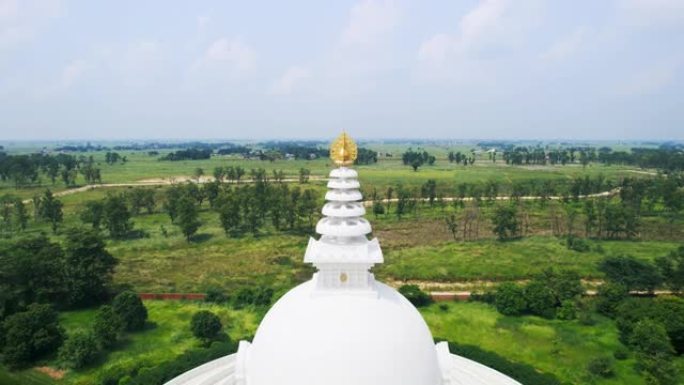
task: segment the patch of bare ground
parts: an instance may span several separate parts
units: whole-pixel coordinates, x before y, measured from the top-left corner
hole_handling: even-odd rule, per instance
[[[40,367],[36,367],[33,369],[48,376],[56,380],[61,380],[64,376],[66,372],[62,370],[57,369],[46,366],[42,366]]]
[[[435,245],[447,242],[453,239],[442,220],[430,218],[424,219],[412,219],[400,222],[390,224],[374,229],[374,234],[380,241],[384,249],[395,249],[427,245]]]

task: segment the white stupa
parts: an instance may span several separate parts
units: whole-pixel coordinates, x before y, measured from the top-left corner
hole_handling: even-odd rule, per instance
[[[303,261],[313,264],[318,270],[310,280],[292,289],[273,305],[258,328],[252,343],[241,341],[237,353],[220,358],[189,371],[170,381],[167,385],[459,385],[521,385],[515,381],[496,371],[470,360],[450,353],[446,343],[435,344],[426,323],[413,305],[394,289],[377,281],[369,270],[373,265],[384,262],[378,239],[367,240],[367,235],[371,233],[370,223],[362,217],[365,213],[356,172],[348,167],[356,157],[356,146],[344,132],[331,146],[331,157],[340,167],[331,171],[322,218],[315,227],[320,239],[310,239]]]

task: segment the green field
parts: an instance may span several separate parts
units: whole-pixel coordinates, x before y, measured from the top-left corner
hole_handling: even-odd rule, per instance
[[[384,252],[385,263],[373,269],[379,279],[395,286],[413,282],[428,290],[482,290],[503,281],[526,280],[547,268],[576,270],[590,289],[603,279],[597,264],[607,256],[627,254],[649,262],[677,248],[684,238],[684,224],[681,219],[671,222],[646,212],[638,237],[630,240],[585,239],[590,249],[582,252],[567,249],[564,238],[552,235],[547,207],[531,202],[521,205],[529,217],[530,231],[518,239],[500,243],[492,232],[491,213],[496,204],[482,202],[477,239],[454,239],[444,223],[447,213],[464,213],[449,203],[442,207],[419,203],[415,211],[404,216],[367,214]],[[189,243],[164,210],[162,203],[169,185],[143,187],[155,191],[156,205],[153,213],[136,215],[131,220],[142,235],[125,239],[107,239],[107,250],[119,260],[113,279],[116,285],[127,286],[138,292],[204,292],[215,287],[229,294],[244,286],[272,286],[277,296],[311,277],[313,268],[301,262],[311,229],[279,231],[266,224],[257,235],[247,234],[229,238],[221,227],[217,213],[204,202],[200,214],[202,225],[197,235]],[[504,317],[488,305],[477,303],[449,303],[446,310],[435,304],[421,310],[435,337],[477,346],[516,362],[524,363],[571,384],[586,384],[586,362],[600,355],[610,355],[619,345],[614,321],[598,316],[596,325],[587,326],[575,321],[548,320],[535,317]],[[375,189],[383,196],[387,188],[401,186],[417,192],[426,181],[435,179],[439,195],[456,196],[459,184],[483,184],[491,180],[501,183],[499,195],[509,195],[512,183],[536,180],[568,182],[578,177],[602,175],[613,182],[625,177],[651,178],[654,171],[622,166],[589,165],[543,166],[509,166],[480,156],[474,166],[451,165],[445,158],[448,151],[468,151],[475,146],[462,143],[421,146],[439,157],[435,165],[421,167],[416,173],[399,161],[407,145],[373,143],[369,147],[394,156],[381,158],[377,164],[357,167],[365,196]],[[232,339],[251,338],[266,309],[242,309],[185,301],[145,301],[150,315],[150,327],[140,333],[128,334],[120,344],[87,369],[66,372],[59,382],[31,369],[11,373],[0,367],[0,384],[97,384],[99,376],[113,368],[131,368],[142,364],[157,365],[199,345],[188,330],[189,319],[196,310],[207,309],[219,315]],[[287,182],[303,189],[312,188],[318,195],[318,206],[322,206],[326,177],[331,167],[329,159],[267,162],[222,155],[198,161],[158,161],[159,156],[150,156],[144,151],[120,151],[128,160],[126,164],[105,165],[103,152],[92,153],[102,170],[103,184],[132,184],[152,180],[161,184],[190,176],[200,167],[209,176],[217,166],[240,166],[247,170],[265,168],[270,177],[272,170],[283,170],[287,178],[297,180],[300,168],[310,169],[314,178],[309,183]],[[65,229],[82,225],[79,215],[87,202],[129,191],[133,186],[110,186],[59,196],[64,205],[64,222],[56,235],[47,223],[31,220],[25,234],[44,233],[61,243]],[[0,182],[0,195],[11,194],[27,199],[47,188],[60,192],[67,190],[59,180],[54,186],[43,176],[39,186],[16,189],[9,181]],[[61,323],[68,333],[89,327],[96,309],[61,312]],[[645,384],[634,368],[634,359],[616,362],[616,376],[598,384]],[[48,357],[36,366],[57,367],[56,359]],[[578,216],[575,234],[582,236],[582,215]]]
[[[613,321],[596,315],[596,324],[587,326],[575,321],[548,320],[534,316],[514,317],[501,316],[490,304],[455,302],[444,305],[435,304],[421,310],[435,338],[444,339],[461,344],[477,345],[484,350],[494,352],[514,362],[531,365],[539,371],[553,374],[562,381],[573,384],[583,384],[587,381],[585,367],[591,359],[601,356],[610,356],[620,345],[617,330]],[[194,311],[206,309],[218,314],[233,340],[251,338],[263,313],[251,309],[235,310],[228,307],[183,301],[179,302],[146,301],[145,305],[149,310],[151,326],[145,331],[128,335],[124,341],[92,367],[76,372],[65,372],[63,380],[55,381],[33,370],[27,370],[10,374],[0,368],[0,384],[72,384],[84,385],[96,383],[99,374],[116,367],[125,368],[138,367],[143,364],[152,365],[169,359],[199,344],[189,333],[189,320]],[[614,378],[598,380],[596,384],[612,384],[641,385],[645,383],[635,370],[633,357],[623,361],[615,361],[615,374]],[[86,326],[94,315],[92,310],[63,313],[62,324],[69,333]]]

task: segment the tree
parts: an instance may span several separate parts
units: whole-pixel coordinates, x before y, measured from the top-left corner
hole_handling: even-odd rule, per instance
[[[148,315],[145,307],[137,294],[131,291],[124,291],[115,297],[112,303],[112,308],[115,314],[118,316],[122,323],[124,330],[131,331],[141,330],[144,326]]]
[[[300,168],[299,173],[299,183],[302,184],[308,183],[310,176],[310,170],[305,168]]]
[[[40,201],[39,207],[40,209],[40,217],[50,223],[54,234],[56,233],[58,226],[63,220],[63,214],[62,209],[63,205],[61,201],[55,198],[49,188],[44,194]]]
[[[599,357],[591,360],[587,365],[587,371],[593,375],[605,378],[609,378],[614,376],[613,360],[609,357]]]
[[[87,201],[85,205],[79,216],[82,222],[87,223],[91,225],[93,229],[99,229],[101,224],[103,220],[104,212],[104,205],[102,201]]]
[[[192,318],[190,328],[194,336],[199,339],[206,342],[216,338],[222,330],[223,326],[219,318],[213,313],[209,311],[203,310],[195,313]]]
[[[519,227],[516,207],[512,205],[506,206],[498,206],[495,210],[492,219],[493,225],[494,223],[493,231],[497,236],[500,241],[511,239],[518,234],[518,227]]]
[[[103,217],[105,226],[109,232],[110,236],[114,238],[121,238],[127,235],[134,225],[130,221],[131,216],[126,204],[125,197],[122,195],[116,195],[110,194],[104,199],[103,212]]]
[[[178,209],[178,215],[174,223],[179,227],[189,243],[191,237],[195,234],[201,225],[201,221],[199,219],[199,212],[194,200],[189,196],[185,194],[178,202],[177,211]]]
[[[300,201],[298,205],[298,214],[302,217],[307,219],[309,228],[313,228],[313,218],[315,214],[318,207],[314,190],[308,189],[303,192]]]
[[[226,234],[234,235],[238,233],[241,225],[241,205],[236,192],[226,191],[220,195],[217,206],[219,214],[219,218],[223,229]]]
[[[22,231],[26,229],[29,217],[27,212],[26,207],[22,200],[19,198],[15,198],[12,204],[14,209],[13,211],[14,217],[14,227],[20,231]]]
[[[199,168],[195,168],[193,175],[197,183],[199,183],[201,179],[204,174],[204,170],[203,169],[198,167]]]
[[[401,294],[415,306],[420,307],[426,306],[432,303],[432,299],[429,294],[423,291],[416,285],[402,285],[398,290],[400,294]]]
[[[35,302],[62,302],[64,297],[63,252],[59,244],[52,242],[44,235],[34,237],[22,238],[13,242],[9,242],[0,246],[0,320],[24,308],[28,305]]]
[[[657,258],[655,262],[661,275],[663,276],[665,284],[672,290],[678,292],[684,288],[684,246],[680,246],[678,249],[671,252],[666,256]]]
[[[408,211],[408,206],[411,195],[410,191],[406,189],[401,186],[397,187],[397,206],[395,210],[398,220]]]
[[[599,265],[599,270],[605,274],[608,280],[624,285],[629,290],[640,290],[652,292],[656,287],[662,283],[663,278],[657,268],[649,262],[638,260],[630,256],[610,256],[602,260]]]
[[[422,197],[428,199],[430,206],[432,206],[436,197],[436,181],[433,179],[429,179],[422,185],[421,189],[421,193]]]
[[[65,246],[65,257],[64,261],[65,283],[68,295],[68,302],[71,306],[82,307],[100,303],[107,298],[109,285],[111,284],[113,271],[118,261],[105,249],[105,243],[97,231],[90,229],[73,229],[67,235]]]
[[[552,290],[542,282],[533,280],[523,288],[523,294],[528,311],[533,314],[548,318],[553,318],[557,304],[555,296]]]
[[[457,240],[458,224],[458,220],[456,216],[456,214],[452,213],[449,214],[445,216],[445,221],[447,228],[452,235],[452,236],[455,242]]]
[[[150,189],[140,188],[135,188],[128,191],[125,195],[128,202],[130,206],[130,210],[132,215],[138,215],[143,208],[147,209],[148,214],[154,211],[155,202],[154,195],[154,191]]]
[[[525,301],[523,289],[515,283],[506,282],[497,287],[494,297],[494,303],[497,309],[501,314],[508,315],[519,315],[523,313],[527,307],[527,305]]]
[[[564,270],[558,271],[550,268],[544,270],[541,274],[535,277],[535,280],[542,282],[547,287],[551,290],[556,300],[556,304],[558,305],[567,300],[574,300],[581,295],[585,293],[584,287],[582,286],[579,274],[570,270]]]
[[[235,169],[235,179],[238,184],[239,184],[242,177],[243,176],[244,176],[246,172],[245,169],[239,166],[236,166]]]
[[[106,349],[111,347],[116,343],[123,328],[122,322],[111,306],[105,305],[99,308],[94,318],[92,326],[93,336],[101,349]]]
[[[608,316],[614,316],[619,304],[629,296],[629,290],[623,284],[610,282],[606,282],[598,288],[596,307],[598,312]]]
[[[94,361],[98,354],[97,342],[92,333],[82,332],[76,332],[67,338],[64,344],[59,350],[58,356],[62,367],[72,369],[80,369]]]
[[[63,331],[59,325],[58,314],[50,305],[42,304],[30,304],[25,311],[14,314],[6,318],[2,324],[2,333],[4,337],[4,347],[2,351],[2,362],[10,368],[18,368],[31,363],[43,356],[53,352],[63,343]]]
[[[663,325],[653,320],[646,319],[637,322],[633,328],[629,338],[629,342],[635,349],[639,353],[652,356],[660,354],[667,355],[674,355],[674,350],[666,331]]]

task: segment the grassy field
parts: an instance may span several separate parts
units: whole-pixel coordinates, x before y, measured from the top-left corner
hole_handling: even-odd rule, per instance
[[[443,304],[436,304],[420,309],[435,338],[449,340],[461,344],[477,345],[482,349],[496,353],[514,362],[529,364],[541,372],[551,373],[567,384],[587,384],[585,367],[589,361],[600,356],[609,356],[620,347],[617,330],[613,321],[595,314],[596,324],[589,326],[583,325],[576,321],[549,320],[533,316],[513,317],[501,316],[490,304],[454,302]],[[84,385],[96,383],[99,375],[113,368],[131,368],[142,364],[153,365],[168,360],[187,349],[198,346],[198,342],[190,334],[188,325],[192,314],[201,309],[207,309],[219,315],[233,340],[251,338],[263,314],[252,309],[236,310],[223,306],[193,302],[145,301],[150,315],[150,326],[144,331],[128,335],[124,341],[111,352],[90,367],[77,372],[66,372],[62,380],[56,381],[33,370],[26,370],[11,374],[0,368],[0,384],[45,385],[57,384]],[[615,378],[596,380],[596,384],[644,385],[644,380],[634,369],[635,360],[631,357],[622,361],[615,361]],[[93,310],[63,313],[61,323],[69,333],[87,327],[94,314]],[[54,359],[41,364],[54,366]]]
[[[0,384],[42,385],[55,384],[91,385],[98,383],[98,375],[114,368],[131,368],[143,365],[152,366],[167,361],[191,348],[200,346],[198,340],[193,337],[189,328],[191,316],[199,310],[208,310],[219,316],[229,336],[234,340],[251,339],[262,316],[262,312],[249,309],[236,310],[229,307],[188,301],[145,301],[149,316],[147,328],[140,332],[129,334],[110,352],[89,367],[82,370],[65,372],[63,379],[56,381],[34,370],[26,370],[15,373],[9,373],[0,366]],[[61,314],[60,322],[68,334],[80,329],[85,331],[91,324],[96,311],[88,310],[65,312]],[[51,367],[55,366],[56,360],[52,359],[42,363]]]
[[[378,217],[367,214],[383,247],[385,263],[374,270],[378,278],[397,286],[409,281],[434,290],[457,290],[480,289],[498,281],[526,279],[549,267],[576,270],[591,285],[602,277],[596,265],[604,256],[628,254],[647,261],[666,254],[681,244],[684,226],[677,222],[674,232],[667,232],[663,218],[644,218],[643,240],[587,240],[591,250],[582,253],[569,250],[562,239],[550,235],[547,212],[532,203],[528,207],[531,223],[536,230],[519,240],[499,243],[491,233],[487,205],[483,204],[481,239],[466,242],[453,240],[444,223],[444,212],[421,204],[419,211],[400,220],[394,214]],[[114,283],[128,286],[139,292],[202,292],[215,287],[230,292],[241,286],[271,286],[280,294],[310,277],[314,269],[301,263],[309,234],[306,230],[279,232],[266,225],[259,236],[228,237],[220,227],[218,215],[203,205],[201,216],[202,226],[192,242],[188,242],[162,209],[161,201],[168,186],[153,187],[158,201],[155,213],[137,215],[132,220],[143,237],[119,240],[107,239],[107,248],[119,261],[114,274]],[[588,361],[600,355],[610,355],[619,345],[613,321],[599,317],[596,325],[586,326],[575,322],[548,320],[532,317],[503,317],[488,305],[473,303],[450,303],[446,311],[435,305],[421,310],[435,336],[493,351],[513,361],[529,364],[573,384],[586,384],[585,368]],[[150,316],[150,327],[142,332],[128,335],[122,343],[91,367],[75,372],[67,372],[59,383],[32,369],[11,373],[0,367],[0,385],[94,384],[101,373],[112,368],[163,362],[197,345],[188,328],[190,316],[199,309],[208,309],[220,315],[232,339],[251,338],[262,316],[263,309],[234,310],[228,307],[192,302],[146,301]],[[382,158],[377,164],[357,167],[364,192],[376,189],[382,195],[390,185],[417,189],[430,178],[436,180],[438,192],[446,196],[455,196],[459,183],[480,184],[493,180],[502,183],[500,194],[506,194],[513,182],[534,180],[571,181],[574,177],[603,175],[612,181],[627,176],[649,177],[648,172],[627,167],[592,164],[585,168],[578,165],[556,166],[507,166],[500,160],[495,164],[484,158],[467,167],[448,163],[444,158],[449,151],[469,151],[473,144],[422,145],[438,157],[436,165],[422,167],[416,172],[401,164],[400,155],[406,144],[369,144],[375,150],[392,153],[392,158]],[[283,170],[288,178],[296,179],[300,168],[310,169],[313,176],[326,177],[331,167],[329,160],[267,162],[230,157],[213,157],[207,160],[169,162],[150,155],[145,152],[119,151],[129,159],[125,164],[106,165],[103,152],[92,153],[102,169],[103,183],[126,183],[150,180],[169,180],[192,175],[200,167],[208,176],[216,166],[239,166],[246,169],[265,168],[270,176],[272,170]],[[59,197],[64,204],[64,229],[82,224],[78,216],[86,202],[127,191],[129,186],[89,190]],[[94,315],[93,309],[61,313],[61,323],[69,333],[89,327]],[[644,380],[633,370],[634,360],[616,362],[617,376],[600,384],[642,385]],[[49,187],[54,191],[66,190],[60,181],[52,187],[43,177],[43,185],[16,190],[9,182],[0,182],[0,195],[10,193],[27,199]],[[48,224],[31,222],[26,233],[35,234],[44,232],[57,241],[63,241],[63,234],[52,235]],[[319,193],[321,206],[325,182],[313,180],[300,188],[313,188]],[[39,364],[55,365],[54,358]]]
[[[501,182],[504,186],[502,193],[506,191],[505,185],[515,181],[542,180],[570,180],[575,177],[588,175],[594,177],[602,173],[606,178],[615,180],[622,177],[644,175],[637,172],[631,167],[592,164],[585,168],[577,164],[562,166],[517,166],[507,165],[500,159],[496,164],[486,159],[480,159],[472,166],[455,165],[443,159],[438,160],[435,165],[422,167],[416,172],[402,164],[399,154],[396,158],[382,159],[376,164],[357,167],[364,189],[376,188],[382,192],[389,186],[401,184],[409,187],[421,185],[429,179],[436,179],[439,191],[446,195],[454,195],[457,184],[466,183],[483,183],[489,180]],[[247,170],[263,168],[272,176],[272,170],[283,170],[287,178],[297,178],[300,168],[309,169],[313,177],[326,177],[332,165],[328,159],[304,160],[278,160],[273,162],[245,159],[233,156],[216,156],[206,160],[170,161],[160,161],[159,157],[167,152],[162,152],[157,156],[151,156],[143,151],[121,152],[129,160],[124,164],[109,165],[104,162],[105,152],[85,153],[93,156],[102,174],[102,183],[127,183],[154,180],[172,180],[182,177],[192,176],[197,168],[202,168],[206,175],[211,175],[215,167],[238,166]],[[49,188],[54,191],[62,191],[67,189],[59,179],[54,185],[43,175],[39,185],[16,189],[10,181],[0,182],[0,195],[7,193],[17,195],[27,199]],[[83,184],[83,178],[79,176],[76,183]]]
[[[592,250],[582,253],[567,249],[564,241],[554,237],[530,237],[502,243],[494,240],[486,240],[470,242],[450,242],[441,244],[385,251],[386,262],[379,270],[379,276],[394,279],[444,282],[455,281],[474,281],[486,279],[498,281],[523,279],[528,278],[550,267],[573,270],[586,278],[602,278],[597,268],[598,262],[608,255],[631,255],[638,258],[649,260],[665,255],[679,245],[675,242],[647,241],[588,241],[592,246]],[[598,244],[603,248],[602,252],[597,251]]]
[[[515,317],[502,316],[492,306],[480,303],[449,303],[447,311],[443,310],[437,305],[433,305],[421,311],[436,338],[441,338],[462,344],[475,345],[503,356],[510,360],[531,365],[540,371],[555,374],[561,381],[573,384],[585,384],[590,383],[586,378],[586,366],[589,361],[599,356],[610,356],[621,345],[618,339],[618,333],[613,321],[599,316],[595,325],[586,326],[574,321],[548,320],[533,316]],[[634,358],[615,362],[615,377],[608,379],[600,379],[595,384],[645,385],[644,379],[634,370]]]

